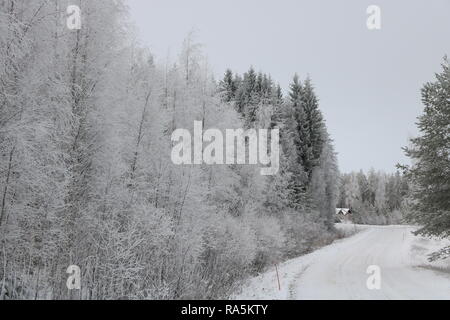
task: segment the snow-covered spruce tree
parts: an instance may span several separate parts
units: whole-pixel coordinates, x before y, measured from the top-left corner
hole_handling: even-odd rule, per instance
[[[314,90],[311,79],[308,77],[303,84],[300,92],[301,106],[304,112],[307,125],[308,134],[307,134],[305,143],[308,145],[310,154],[308,156],[308,160],[305,164],[305,169],[311,179],[313,168],[319,164],[321,155],[322,155],[324,145],[327,140],[326,130],[322,114],[319,108],[319,102]]]
[[[413,185],[414,208],[408,216],[409,221],[416,223],[422,227],[416,233],[427,236],[433,236],[446,237],[450,236],[450,133],[450,67],[448,59],[444,58],[442,65],[442,71],[436,75],[436,81],[425,84],[422,90],[422,101],[425,107],[423,113],[418,119],[418,127],[420,131],[420,136],[411,140],[411,147],[405,148],[406,154],[413,160],[413,165],[405,169]],[[450,256],[450,248],[446,248],[432,257]]]
[[[338,186],[339,174],[336,154],[331,140],[328,138],[324,145],[320,158],[318,167],[314,169],[312,177],[311,188],[311,192],[315,199],[316,206],[320,213],[322,219],[329,230],[333,229],[334,225],[335,210],[338,199]]]
[[[236,91],[237,89],[236,82],[233,76],[233,72],[229,69],[227,69],[223,80],[220,81],[219,85],[219,89],[222,95],[223,95],[222,99],[226,102],[228,103],[235,99]]]
[[[288,119],[295,125],[295,131],[290,133],[293,138],[293,144],[296,150],[296,155],[299,161],[294,165],[297,171],[302,168],[301,172],[295,174],[294,182],[297,186],[296,189],[306,194],[303,198],[303,202],[306,202],[306,208],[319,209],[321,216],[326,220],[329,227],[331,227],[331,219],[337,197],[337,193],[335,189],[337,185],[337,162],[334,153],[331,140],[328,137],[327,131],[311,81],[308,77],[303,85],[296,74],[290,87],[290,104],[294,117],[293,119]],[[297,198],[301,199],[303,197],[297,194]],[[313,201],[308,205],[311,200]]]
[[[280,135],[282,151],[283,163],[280,175],[284,177],[286,187],[285,196],[288,201],[289,206],[295,210],[301,210],[306,208],[308,202],[306,195],[308,182],[308,178],[304,168],[303,157],[306,152],[307,147],[304,148],[305,144],[301,141],[302,135],[302,131],[298,124],[298,108],[300,104],[299,100],[300,92],[300,85],[298,77],[296,76],[290,90],[288,98],[279,102],[276,107],[272,119],[273,123],[272,126],[280,127]],[[279,88],[275,90],[278,92]]]

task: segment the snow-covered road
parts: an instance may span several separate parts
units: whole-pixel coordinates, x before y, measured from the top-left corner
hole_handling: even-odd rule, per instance
[[[431,240],[414,236],[410,233],[415,229],[406,226],[368,227],[359,226],[361,231],[352,237],[338,241],[312,253],[289,261],[279,266],[281,285],[279,291],[275,269],[250,280],[240,293],[233,298],[242,299],[356,299],[450,299],[450,269],[449,260],[431,264],[426,259],[427,254],[448,243],[441,240]],[[379,266],[381,271],[381,290],[369,290],[366,283],[370,276],[367,272],[367,268],[372,265]]]

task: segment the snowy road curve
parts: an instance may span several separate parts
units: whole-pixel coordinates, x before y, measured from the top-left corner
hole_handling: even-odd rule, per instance
[[[281,291],[278,287],[275,269],[250,280],[244,287],[243,291],[233,298],[240,299],[296,299],[300,300],[319,299],[351,299],[355,300],[368,299],[450,299],[450,285],[449,262],[444,261],[434,265],[429,264],[426,260],[426,255],[439,247],[447,244],[437,240],[429,240],[411,235],[413,228],[404,226],[389,226],[387,227],[359,227],[363,230],[349,238],[338,241],[311,254],[288,261],[279,267]],[[378,265],[381,270],[381,290],[369,290],[366,284],[368,277],[367,268],[372,265]]]

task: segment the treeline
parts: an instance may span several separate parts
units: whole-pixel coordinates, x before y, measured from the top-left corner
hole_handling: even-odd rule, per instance
[[[338,173],[335,155],[310,79],[301,82],[296,76],[286,97],[269,76],[255,73],[252,69],[241,77],[228,72],[220,83],[215,82],[197,43],[188,37],[176,62],[156,64],[151,54],[134,43],[128,27],[126,6],[119,0],[80,1],[83,17],[82,30],[70,31],[65,27],[65,8],[59,0],[6,0],[0,2],[0,232],[0,299],[206,299],[226,297],[237,281],[289,257],[308,252],[334,239],[333,219],[338,193]],[[172,132],[177,128],[192,128],[194,121],[202,121],[205,128],[280,128],[282,144],[279,174],[271,177],[261,177],[258,166],[176,166],[170,161]],[[66,269],[73,264],[81,268],[82,290],[68,290]]]
[[[409,189],[410,189],[408,181],[406,177],[398,172],[394,174],[388,174],[381,172],[377,172],[372,169],[367,175],[362,171],[341,175],[338,207],[352,209],[352,220],[354,223],[375,225],[396,224],[404,223],[404,216],[410,208]]]
[[[266,127],[271,128],[278,127],[281,131],[281,169],[279,175],[270,181],[270,188],[264,207],[273,211],[281,211],[287,208],[297,211],[316,212],[308,215],[311,221],[324,223],[330,231],[333,227],[333,214],[337,199],[338,171],[336,156],[332,142],[327,131],[326,125],[319,107],[319,102],[309,77],[303,82],[295,75],[288,91],[288,95],[284,98],[280,86],[274,83],[270,76],[262,73],[256,73],[252,68],[242,76],[233,74],[229,69],[219,86],[224,101],[231,102],[242,117],[247,127]]]

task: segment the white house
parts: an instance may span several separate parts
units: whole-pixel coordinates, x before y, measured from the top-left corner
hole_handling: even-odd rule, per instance
[[[352,210],[348,208],[336,208],[336,220],[342,223],[347,223],[352,222]]]

